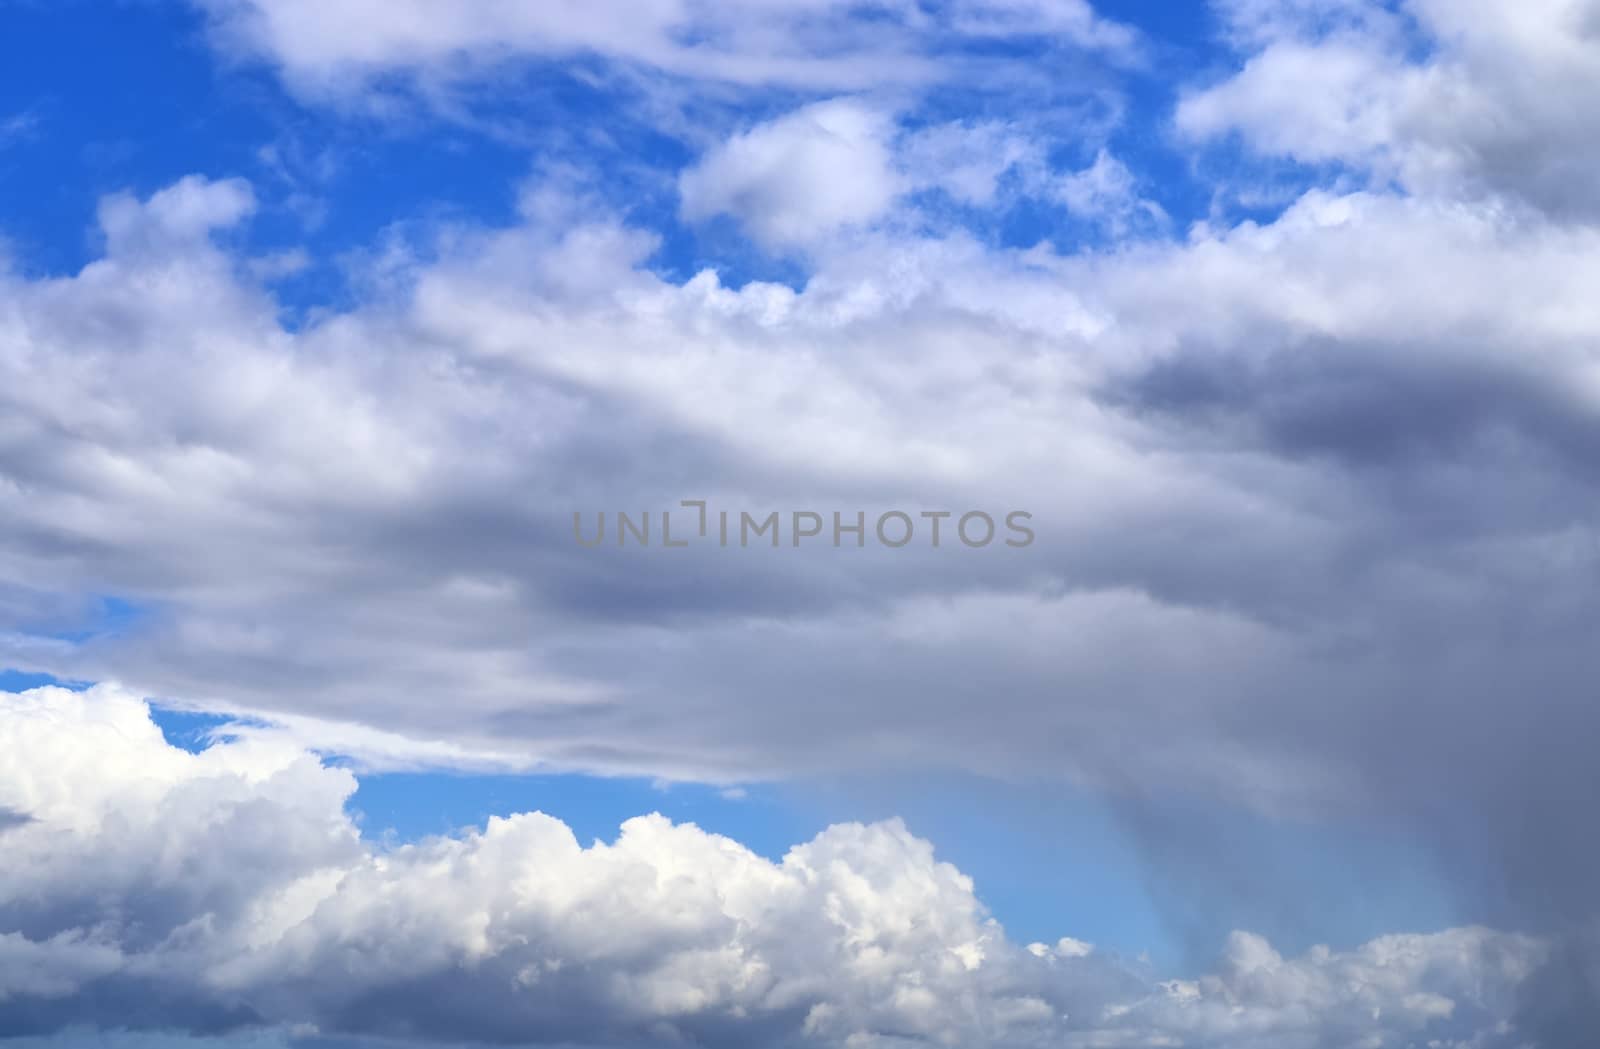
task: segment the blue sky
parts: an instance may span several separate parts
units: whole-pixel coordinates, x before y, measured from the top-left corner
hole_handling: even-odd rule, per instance
[[[250,222],[235,234],[254,253],[304,248],[313,268],[282,283],[278,291],[291,310],[350,304],[341,257],[372,250],[387,235],[406,237],[408,226],[453,219],[499,225],[514,218],[516,183],[544,167],[575,164],[601,180],[627,214],[664,237],[650,265],[681,280],[711,266],[736,285],[749,279],[804,280],[801,264],[752,251],[726,221],[688,227],[678,221],[673,193],[652,178],[692,163],[692,150],[634,115],[626,87],[610,88],[559,62],[505,71],[493,86],[465,91],[460,110],[448,115],[410,104],[399,119],[383,120],[357,110],[307,110],[258,59],[220,59],[208,44],[204,14],[178,3],[113,3],[84,18],[85,4],[10,6],[4,92],[25,124],[0,171],[8,196],[32,202],[5,224],[22,265],[42,273],[70,274],[96,255],[93,215],[100,196],[121,190],[147,195],[191,173],[250,178],[262,200]],[[1218,21],[1203,5],[1107,4],[1103,13],[1139,27],[1158,66],[1103,74],[1129,112],[1111,139],[1147,180],[1149,190],[1179,222],[1204,216],[1210,204],[1208,186],[1166,128],[1176,84],[1222,73],[1231,64]],[[965,214],[975,231],[1002,244],[1027,247],[1049,237],[1069,248],[1098,235],[1025,200],[1003,214]],[[970,86],[953,85],[925,100],[916,119],[928,123],[1006,110],[1007,100],[985,99]],[[751,120],[790,109],[808,93],[770,89],[731,106],[732,120]],[[1082,61],[1027,44],[990,43],[983,50],[1064,63]],[[1065,139],[1052,148],[1070,164],[1093,158],[1086,144]],[[607,145],[599,151],[573,125],[603,126]],[[1203,162],[1226,167],[1233,161],[1225,147]]]
[[[457,1044],[1056,1045],[1568,1047],[1593,1017],[1593,708],[1595,312],[1600,59],[1580,0],[1503,7],[1484,0],[1100,0],[595,0],[588,4],[343,0],[0,1],[0,831],[13,858],[0,865],[0,1038]],[[783,521],[774,548],[589,549],[571,541],[573,514],[681,512],[683,498]],[[927,540],[926,514],[1027,511],[1038,536],[1023,548]],[[798,511],[912,521],[913,543],[804,544],[787,531]]]

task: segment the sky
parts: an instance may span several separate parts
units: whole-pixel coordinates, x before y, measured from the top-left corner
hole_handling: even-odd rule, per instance
[[[1595,464],[1600,453],[1600,4],[1589,0],[740,0],[0,0],[0,1039],[20,1047],[1013,1047],[1253,1049],[1578,1049],[1600,1028],[1600,795]]]

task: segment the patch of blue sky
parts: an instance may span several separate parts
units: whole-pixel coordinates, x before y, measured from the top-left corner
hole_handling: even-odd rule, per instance
[[[93,234],[95,207],[102,196],[123,190],[146,196],[189,174],[248,178],[261,206],[240,236],[238,247],[253,256],[304,248],[311,268],[280,278],[279,293],[292,312],[347,303],[349,290],[339,266],[382,241],[385,230],[424,219],[508,223],[515,213],[516,184],[530,169],[525,146],[447,121],[387,123],[348,114],[312,113],[287,95],[267,69],[219,63],[203,37],[203,22],[187,5],[164,3],[65,5],[8,5],[0,41],[0,95],[28,117],[26,131],[0,150],[0,199],[27,204],[5,208],[0,227],[16,265],[32,275],[67,275],[98,256],[102,248]],[[73,61],[78,55],[94,55],[93,63]]]
[[[224,732],[228,725],[237,723],[239,719],[227,716],[201,712],[188,711],[152,706],[151,712],[152,718],[161,730],[168,744],[191,753],[200,753],[216,743],[218,732]]]
[[[52,685],[73,688],[87,687],[81,683],[65,682],[49,674],[8,668],[0,668],[0,691],[15,693]]]
[[[69,627],[49,631],[46,635],[54,639],[80,643],[96,638],[120,634],[132,627],[148,613],[142,604],[119,597],[108,595],[95,595],[86,600],[80,620]]]
[[[100,253],[92,231],[96,202],[105,194],[123,190],[148,194],[192,172],[211,173],[252,169],[259,146],[272,137],[285,110],[221,88],[228,76],[211,60],[194,13],[178,4],[65,4],[6,4],[0,42],[0,92],[5,116],[27,113],[27,130],[0,149],[0,198],[7,202],[0,230],[11,244],[14,263],[31,274],[69,275]]]

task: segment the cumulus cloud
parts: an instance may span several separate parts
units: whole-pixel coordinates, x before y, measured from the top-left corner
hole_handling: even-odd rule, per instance
[[[1164,984],[1077,941],[1016,946],[978,902],[972,883],[898,823],[834,826],[772,862],[725,838],[649,815],[626,822],[614,842],[582,845],[557,818],[537,813],[504,816],[466,834],[383,849],[361,840],[345,808],[354,778],[279,740],[226,741],[195,755],[168,745],[139,700],[112,686],[77,693],[55,688],[0,694],[0,802],[32,818],[5,831],[0,893],[0,934],[0,1032],[40,1034],[70,1024],[202,1033],[234,1030],[520,1044],[953,1045],[1075,1045],[1316,1046],[1429,1037],[1435,1045],[1515,1045],[1506,1003],[1545,949],[1537,940],[1474,929],[1385,938],[1348,953],[1320,949],[1286,960],[1256,935],[1235,934],[1213,975]]]
[[[717,147],[679,178],[683,214],[692,221],[723,213],[735,216],[762,242],[780,246],[806,243],[850,225],[867,223],[883,215],[901,190],[885,140],[890,130],[890,117],[865,105],[843,100],[816,104],[736,136]]]
[[[1486,1],[1408,0],[1393,11],[1389,5],[1345,0],[1224,3],[1243,52],[1243,66],[1235,75],[1186,97],[1176,111],[1179,129],[1203,139],[1236,132],[1254,149],[1310,163],[1339,162],[1401,181],[1417,192],[1502,195],[1557,215],[1594,218],[1600,203],[1584,173],[1598,160],[1590,144],[1600,139],[1594,107],[1572,101],[1592,97],[1600,86],[1600,12],[1590,0],[1548,0],[1512,6]]]

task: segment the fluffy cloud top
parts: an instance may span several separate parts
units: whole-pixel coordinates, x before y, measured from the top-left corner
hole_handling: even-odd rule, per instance
[[[53,688],[0,695],[0,805],[23,818],[0,831],[0,920],[9,931],[0,936],[0,1031],[38,1034],[69,1023],[201,1031],[235,1028],[520,1044],[955,1045],[1158,1045],[1293,1047],[1342,1044],[1516,1045],[1505,1023],[1512,993],[1542,958],[1539,942],[1475,929],[1381,939],[1347,954],[1320,949],[1286,961],[1258,936],[1236,934],[1212,975],[1162,985],[1074,940],[1018,947],[984,911],[969,880],[898,823],[834,826],[772,863],[730,840],[650,815],[626,822],[615,842],[581,845],[558,819],[537,812],[504,817],[460,836],[381,850],[362,840],[344,807],[355,780],[284,743],[255,737],[191,754],[167,745],[141,702],[112,687],[79,693]]]

